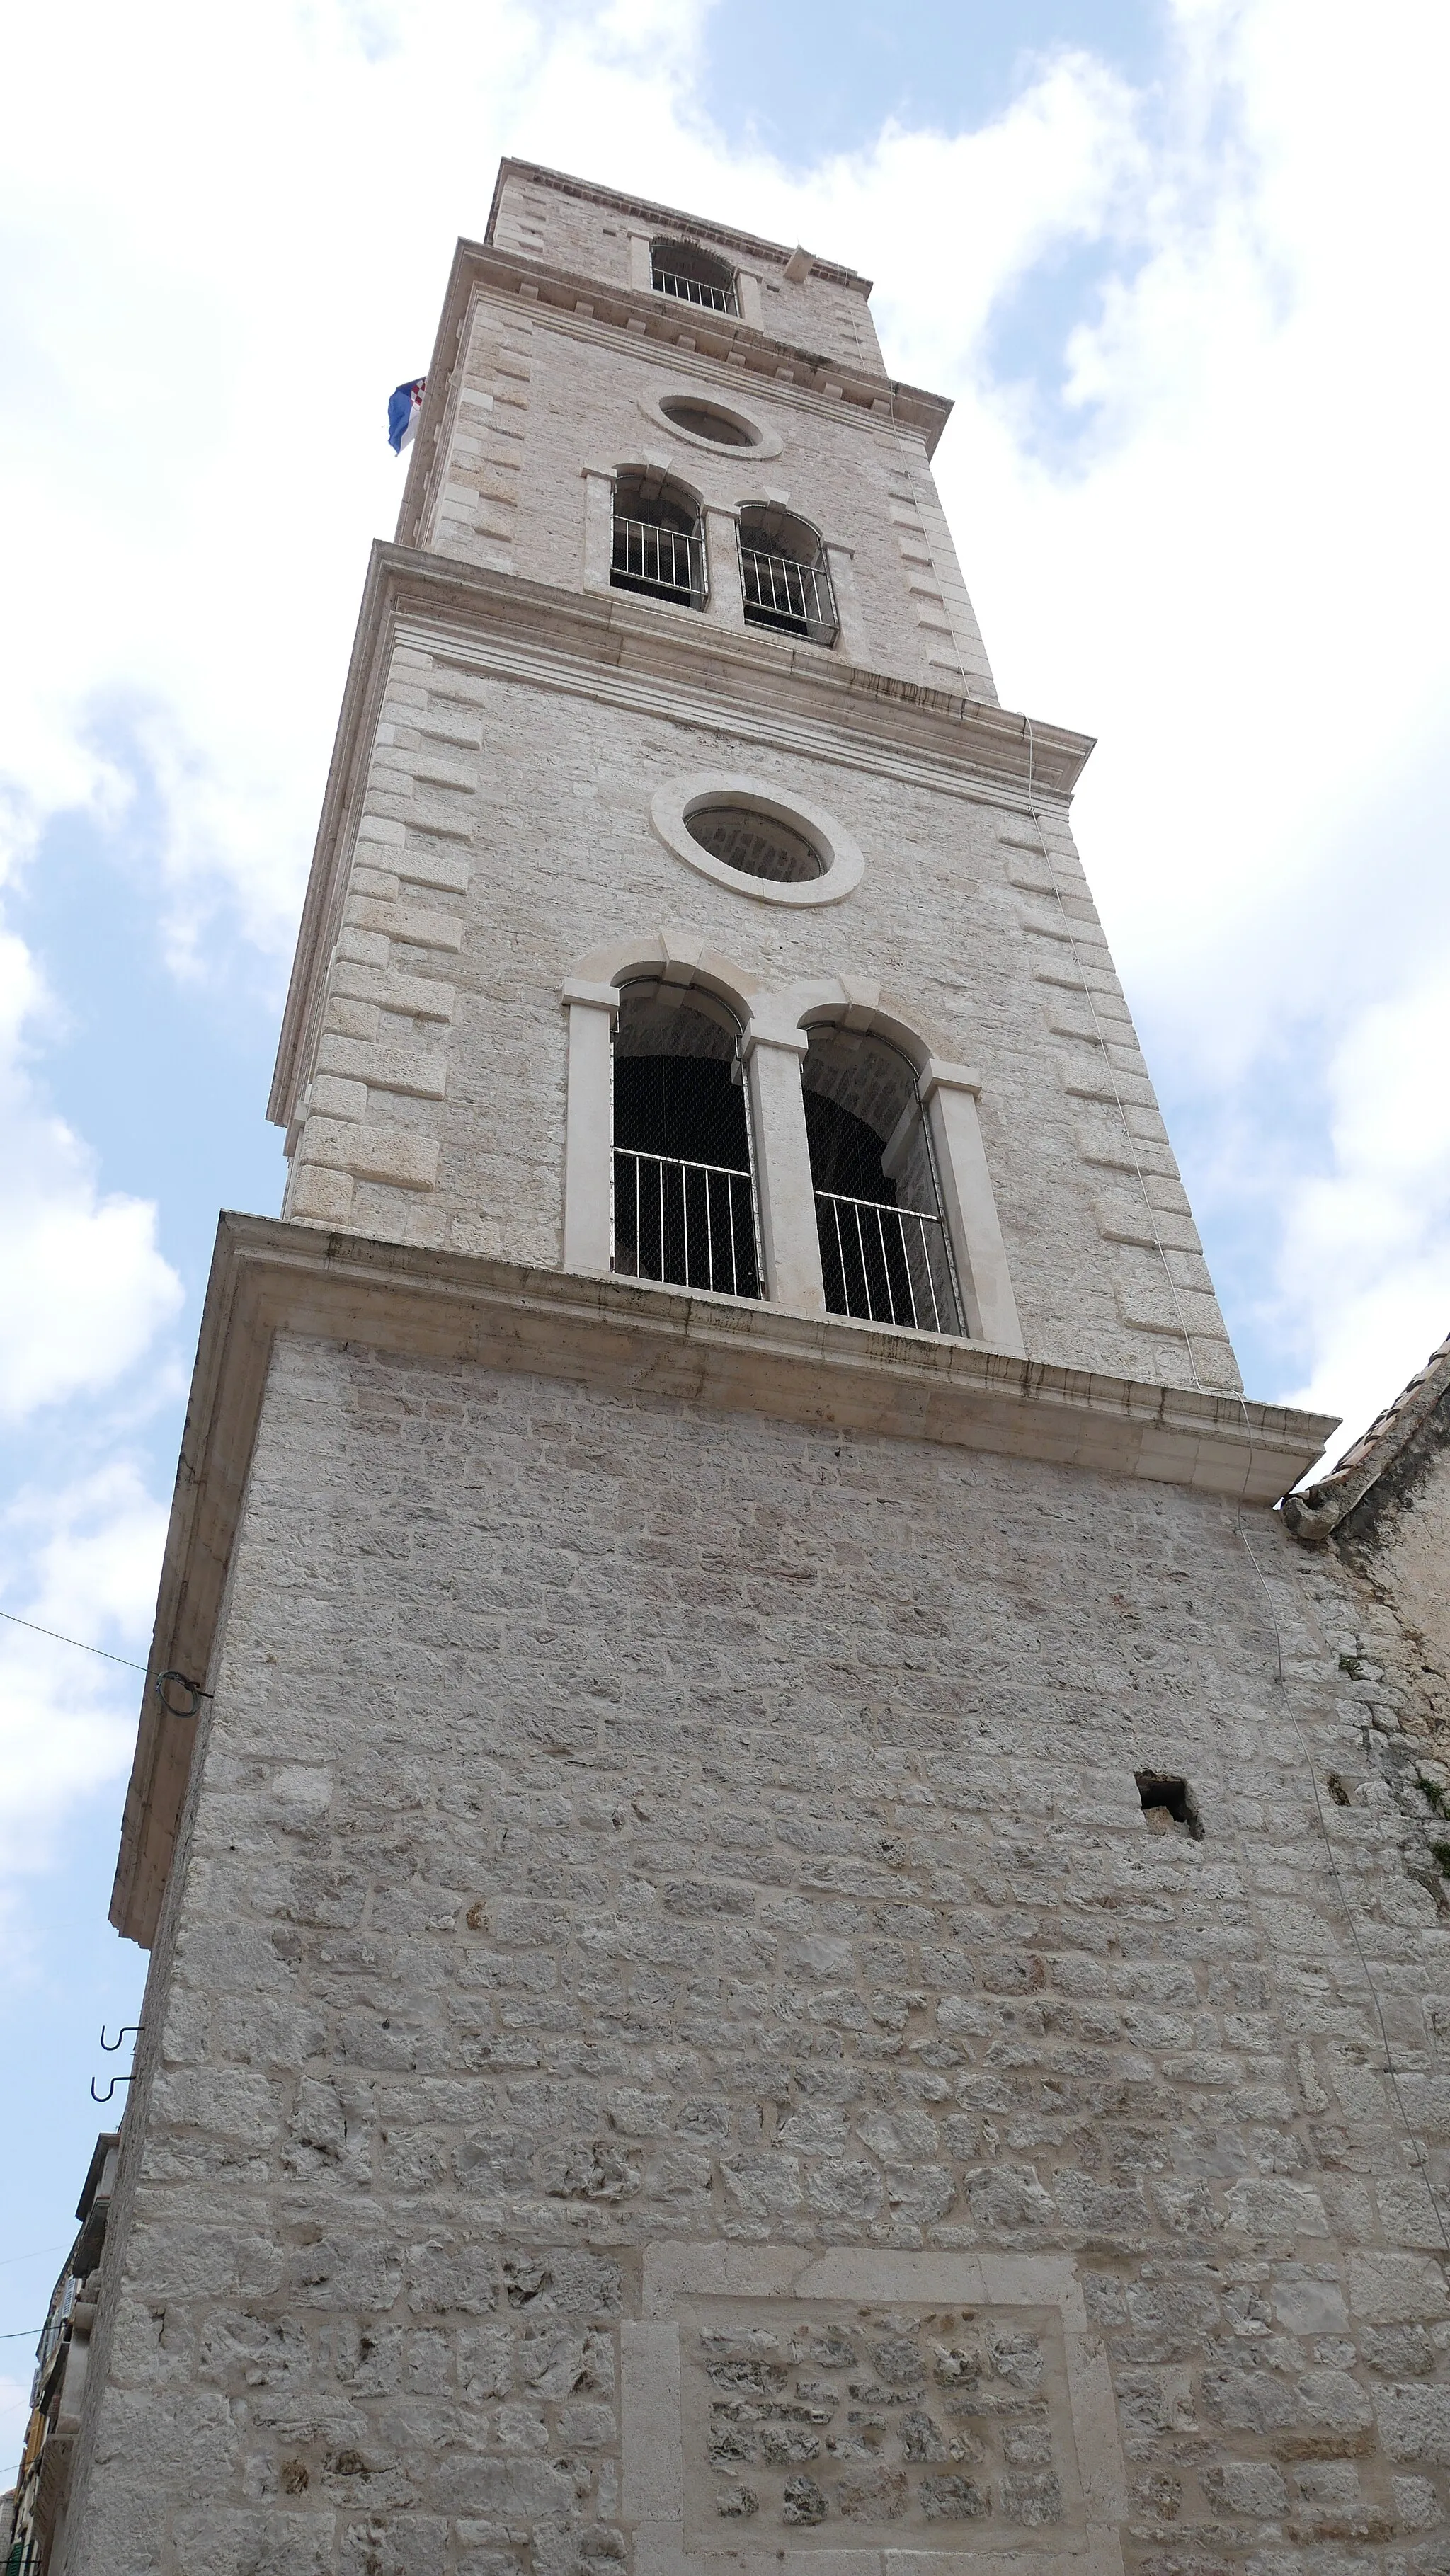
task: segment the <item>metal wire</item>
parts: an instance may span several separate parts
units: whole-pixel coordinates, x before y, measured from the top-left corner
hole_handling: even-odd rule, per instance
[[[1442,2243],[1450,2254],[1450,2231],[1430,2174],[1427,2152],[1413,2131],[1402,2095],[1384,2011],[1337,1862],[1313,1757],[1289,1691],[1284,1669],[1282,1636],[1269,1585],[1243,1522],[1243,1504],[1253,1463],[1252,1427],[1241,1397],[1249,1439],[1249,1459],[1236,1508],[1236,1529],[1264,1597],[1274,1642],[1276,1680],[1310,1780],[1322,1839],[1334,1885],[1366,1985],[1384,2051],[1388,2077],[1411,2160],[1424,2181]]]
[[[0,1617],[20,1627],[130,1669],[144,1673],[148,1669],[146,1665],[51,1630],[6,1611],[0,1610]]]
[[[1321,1838],[1335,1890],[1361,1969],[1385,2055],[1386,2069],[1409,2156],[1424,2180],[1442,2243],[1450,2253],[1450,2230],[1430,2176],[1427,2156],[1412,2128],[1401,2090],[1384,2011],[1336,1858],[1312,1752],[1290,1694],[1284,1667],[1282,1635],[1268,1581],[1245,1528],[1243,1513],[1255,1458],[1252,1421],[1241,1389],[1233,1391],[1242,1414],[1247,1440],[1246,1466],[1235,1507],[1235,1528],[1263,1596],[1273,1640],[1275,1680],[1310,1782]],[[1035,798],[1033,734],[1030,719],[1024,718],[1028,755],[1028,802],[1057,902],[1112,1083],[1116,1103],[1183,1336],[1195,1389],[1204,1393],[1189,1332],[1107,1046],[1062,895],[1054,863]]]

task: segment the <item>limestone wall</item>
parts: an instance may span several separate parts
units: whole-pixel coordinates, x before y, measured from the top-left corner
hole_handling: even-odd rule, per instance
[[[997,693],[921,438],[872,414],[745,371],[698,351],[669,351],[607,324],[508,296],[480,293],[473,306],[456,410],[423,540],[428,549],[576,590],[588,585],[585,465],[611,475],[618,466],[658,459],[721,513],[768,497],[785,502],[829,540],[844,625],[837,653],[848,661],[938,687],[961,686],[993,702]],[[721,448],[673,429],[656,405],[678,395],[727,404],[762,432],[762,449]],[[739,628],[742,618],[733,526],[724,517],[708,525],[712,588],[709,618]],[[652,612],[698,630],[701,612],[656,600]]]
[[[1412,1665],[1420,1696],[1434,1709],[1443,1728],[1450,1719],[1450,1490],[1450,1449],[1443,1406],[1418,1438],[1404,1464],[1343,1525],[1336,1544],[1367,1588],[1390,1607],[1403,1634],[1402,1657]]]
[[[107,2263],[107,2361],[68,2576],[656,2571],[848,2576],[1050,2568],[1214,2569],[1436,2575],[1450,2434],[1443,2238],[1403,2117],[1424,2133],[1442,2196],[1450,2096],[1441,2062],[1446,1936],[1333,1641],[1335,1569],[1250,1515],[1285,1640],[1286,1702],[1264,1602],[1227,1506],[1177,1490],[648,1402],[292,1341],[275,1350],[195,1802],[154,1971]],[[1203,1839],[1141,1809],[1137,1772],[1185,1778]],[[1399,2072],[1396,2095],[1339,1890],[1352,1904]]]
[[[566,1031],[563,980],[598,946],[676,925],[773,990],[842,972],[877,981],[936,1054],[978,1067],[986,1148],[1028,1353],[1181,1384],[1195,1366],[1205,1384],[1238,1384],[1222,1318],[1127,1010],[1060,806],[1048,818],[1049,866],[1031,817],[924,779],[872,773],[844,735],[841,762],[795,754],[637,705],[544,690],[406,646],[394,659],[294,1165],[287,1213],[391,1237],[558,1266],[562,1256]],[[702,876],[665,846],[650,825],[650,802],[661,784],[727,768],[831,810],[866,854],[861,884],[841,903],[794,911]]]
[[[590,191],[553,185],[545,174],[515,169],[503,177],[493,238],[500,247],[547,263],[552,267],[619,287],[648,286],[647,247],[655,234],[678,235],[712,246],[745,279],[741,318],[803,352],[828,354],[844,365],[885,374],[868,302],[861,284],[815,270],[800,280],[784,275],[785,254],[745,247],[738,239],[688,217],[658,221]]]

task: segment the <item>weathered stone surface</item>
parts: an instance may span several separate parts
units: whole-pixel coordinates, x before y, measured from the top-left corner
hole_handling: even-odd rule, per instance
[[[338,2568],[418,2539],[450,2572],[547,2525],[565,2557],[618,2528],[618,2320],[640,2315],[642,2249],[679,2237],[754,2264],[814,2246],[1061,2259],[1091,2285],[1129,2461],[1246,2536],[1295,2516],[1425,2530],[1421,2490],[1395,2503],[1376,2463],[1435,2482],[1447,2454],[1443,2275],[1415,2227],[1392,2111],[1374,2110],[1362,2181],[1318,2107],[1379,2045],[1303,1756],[1371,1788],[1375,1758],[1345,1723],[1307,1559],[1264,1516],[1254,1536],[1304,1672],[1289,1719],[1259,1590],[1228,1511],[1188,1492],[823,1433],[295,1341],[276,1348],[207,1746],[163,1949],[168,2065],[142,2094],[123,2300],[93,2479],[98,2500],[135,2408],[158,2482],[215,2496],[218,2534],[305,2470],[318,2509],[338,2503]],[[723,2425],[718,2526],[893,2527],[896,2507],[938,2536],[962,2521],[1052,2531],[1050,2482],[1091,2464],[1039,2455],[1037,2356],[994,2314],[979,2359],[942,2360],[883,2328],[871,2368],[886,2447],[851,2465],[831,2424]],[[1363,1939],[1392,1976],[1401,1827],[1394,1803],[1328,1811]],[[1153,1767],[1192,1780],[1205,1840],[1150,1835],[1133,1774]],[[1364,2495],[1351,2510],[1279,2488],[1334,2455],[1356,2461]],[[235,2147],[248,2134],[219,2212],[205,2150]],[[1445,1939],[1433,1918],[1412,1936],[1418,1975],[1435,1975]],[[230,2415],[189,2434],[190,2390]],[[1278,1885],[1297,1889],[1264,1939],[1261,1909]],[[972,2413],[994,2387],[1026,2414]],[[256,2002],[255,1959],[282,1973]]]
[[[262,1409],[143,2016],[63,2576],[689,2576],[694,2558],[833,2576],[1083,2570],[1177,2576],[1447,2576],[1446,1909],[1411,1802],[1419,1703],[1338,1560],[1301,1553],[1274,1515],[1181,1486],[832,1427],[649,1393],[623,1367],[607,1388],[325,1332],[314,1316],[255,1350]],[[856,518],[855,647],[921,735],[883,759],[853,709],[805,722],[792,644],[775,638],[783,731],[757,743],[724,698],[655,684],[609,651],[556,687],[467,631],[394,634],[379,659],[376,728],[338,810],[365,810],[319,961],[317,1021],[295,1066],[296,1211],[321,1224],[559,1266],[566,1063],[562,984],[583,953],[626,934],[727,955],[757,984],[880,985],[947,1062],[981,1064],[984,1143],[1030,1355],[1167,1385],[1233,1367],[1058,797],[1038,834],[1021,779],[985,785],[960,747],[993,697],[914,433],[905,444],[855,284],[779,261],[808,382],[751,376],[748,400],[778,422],[794,506]],[[640,452],[642,388],[745,380],[691,311],[687,348],[515,290],[510,274],[469,306],[423,543],[511,581],[521,639],[581,592],[590,466]],[[868,858],[847,904],[773,910],[682,866],[648,825],[652,789],[728,757],[839,815]],[[589,194],[509,174],[499,238],[637,287],[641,244]],[[814,375],[849,349],[881,392],[847,413]],[[721,450],[693,464],[717,510],[764,461]],[[1202,1839],[1139,1781],[1185,1781]]]

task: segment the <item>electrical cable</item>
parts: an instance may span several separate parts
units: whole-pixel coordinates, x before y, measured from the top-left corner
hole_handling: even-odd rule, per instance
[[[173,1717],[188,1719],[196,1717],[201,1703],[214,1696],[177,1669],[170,1668],[157,1675],[152,1687],[167,1714]],[[143,1674],[147,1672],[148,1666],[50,1630],[0,1609],[0,1617],[16,1625]],[[171,1693],[171,1685],[187,1694],[190,1704],[178,1707]]]
[[[146,1665],[70,1637],[19,1617],[15,1614],[0,1609],[0,1617],[11,1623],[54,1640],[144,1674],[147,1669]]]
[[[1414,2135],[1402,2094],[1384,2011],[1337,1862],[1312,1754],[1291,1697],[1284,1668],[1282,1636],[1270,1588],[1244,1524],[1243,1511],[1255,1458],[1253,1427],[1241,1388],[1233,1392],[1243,1417],[1248,1447],[1244,1476],[1235,1505],[1235,1529],[1261,1589],[1273,1637],[1275,1678],[1311,1784],[1321,1837],[1333,1882],[1365,1982],[1384,2051],[1386,2069],[1411,2161],[1424,2181],[1443,2246],[1450,2254],[1450,2230],[1430,2177],[1427,2154]],[[1195,1389],[1204,1394],[1192,1342],[1105,1037],[1064,900],[1053,857],[1036,800],[1033,732],[1030,718],[1023,718],[1028,754],[1027,801],[1071,950],[1112,1085],[1116,1104],[1183,1339]]]

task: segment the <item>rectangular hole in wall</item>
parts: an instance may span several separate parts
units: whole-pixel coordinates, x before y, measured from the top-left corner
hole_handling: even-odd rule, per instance
[[[1150,1830],[1161,1832],[1178,1832],[1194,1840],[1203,1840],[1204,1829],[1190,1788],[1184,1778],[1140,1771],[1135,1776],[1144,1815]]]

